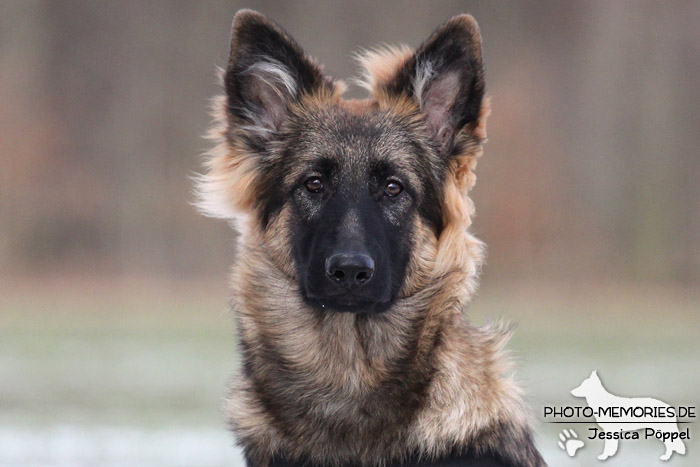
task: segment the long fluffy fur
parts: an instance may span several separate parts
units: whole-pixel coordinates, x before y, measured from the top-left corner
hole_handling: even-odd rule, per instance
[[[490,109],[485,99],[477,122],[466,127],[458,136],[456,147],[460,149],[450,160],[443,192],[443,229],[438,239],[431,228],[417,220],[414,228],[418,239],[408,269],[406,285],[392,309],[370,321],[353,314],[320,314],[302,302],[288,249],[287,209],[282,208],[277,221],[264,228],[254,214],[259,168],[234,136],[244,129],[228,127],[224,96],[214,100],[214,124],[209,136],[216,144],[206,156],[206,173],[197,179],[198,208],[208,215],[237,221],[243,232],[231,281],[233,287],[232,306],[237,315],[239,335],[246,361],[234,381],[225,409],[232,427],[249,458],[263,466],[276,452],[295,458],[306,456],[313,462],[335,465],[352,458],[366,465],[381,465],[384,460],[418,452],[427,459],[442,455],[456,446],[469,446],[477,452],[495,451],[515,465],[539,465],[538,454],[531,452],[526,409],[520,391],[510,375],[511,367],[503,349],[511,331],[499,326],[472,326],[464,319],[463,311],[476,290],[484,246],[468,230],[475,209],[467,191],[475,184],[474,170],[486,139],[485,122]],[[358,113],[377,106],[415,120],[420,111],[415,101],[385,94],[381,87],[413,52],[406,47],[382,49],[361,55],[365,71],[364,85],[373,95],[367,102],[345,102],[340,99],[344,86],[330,94],[308,97],[319,105],[339,105]],[[406,394],[399,385],[395,395],[416,394],[416,410],[407,418],[392,414],[392,407],[370,414],[362,412],[368,399],[382,393],[381,388],[394,378],[422,382]],[[431,70],[426,68],[414,84],[418,90]],[[357,437],[356,442],[342,442],[343,437]],[[288,400],[297,400],[295,407],[284,406]],[[410,372],[408,376],[396,373],[398,369]],[[286,387],[275,379],[283,375]]]

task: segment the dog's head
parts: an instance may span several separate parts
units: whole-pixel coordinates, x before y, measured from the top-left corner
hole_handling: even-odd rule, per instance
[[[338,311],[379,311],[387,309],[395,300],[430,280],[437,265],[451,255],[473,272],[479,259],[475,239],[463,237],[472,210],[466,192],[473,182],[472,170],[485,138],[484,85],[480,35],[475,21],[468,15],[455,16],[437,29],[414,53],[407,48],[382,50],[361,56],[371,97],[361,101],[343,101],[344,84],[327,76],[280,27],[258,13],[244,9],[234,19],[229,62],[224,75],[225,97],[218,103],[223,109],[213,133],[219,144],[208,160],[208,170],[200,182],[201,208],[210,215],[227,218],[243,217],[241,228],[277,267],[295,280],[306,303]]]
[[[590,376],[586,379],[578,386],[570,391],[571,394],[576,397],[586,397],[597,392],[601,388],[602,384],[597,374],[597,370],[593,370]]]

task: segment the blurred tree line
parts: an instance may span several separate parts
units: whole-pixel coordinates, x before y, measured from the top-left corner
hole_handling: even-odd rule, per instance
[[[219,273],[231,263],[233,234],[223,222],[204,219],[193,210],[189,176],[197,171],[207,144],[201,137],[208,125],[208,99],[218,92],[214,66],[225,66],[231,17],[241,6],[258,9],[279,22],[334,75],[345,79],[359,73],[350,53],[386,42],[417,46],[440,22],[461,11],[473,14],[482,26],[489,93],[492,97],[489,142],[477,172],[475,232],[489,244],[488,273],[498,277],[689,282],[700,280],[700,27],[700,3],[679,1],[481,2],[264,1],[243,3],[235,1],[2,1],[0,9],[0,274],[62,273],[186,275]],[[362,92],[354,88],[349,95],[361,98]]]

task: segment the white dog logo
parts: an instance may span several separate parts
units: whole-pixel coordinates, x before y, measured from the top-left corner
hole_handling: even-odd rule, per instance
[[[617,396],[608,392],[603,386],[595,369],[589,377],[571,391],[572,396],[585,398],[588,405],[593,411],[597,423],[607,436],[604,436],[605,441],[603,453],[597,457],[600,461],[614,455],[617,451],[620,438],[629,438],[623,433],[644,429],[648,429],[670,433],[670,439],[662,439],[667,450],[659,459],[668,460],[674,452],[685,454],[686,450],[683,442],[680,438],[672,435],[680,433],[674,416],[665,418],[650,415],[634,416],[634,421],[622,423],[620,418],[629,419],[631,417],[620,417],[619,411],[635,409],[640,410],[657,408],[668,409],[669,405],[659,400],[647,397],[631,398]]]

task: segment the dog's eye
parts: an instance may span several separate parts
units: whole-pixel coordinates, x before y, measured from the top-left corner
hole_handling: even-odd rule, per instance
[[[324,187],[323,180],[319,177],[310,177],[304,183],[308,191],[312,193],[318,193],[322,191]]]
[[[387,183],[384,189],[384,194],[389,197],[395,197],[399,195],[403,190],[402,185],[396,181],[391,180],[387,182]]]

